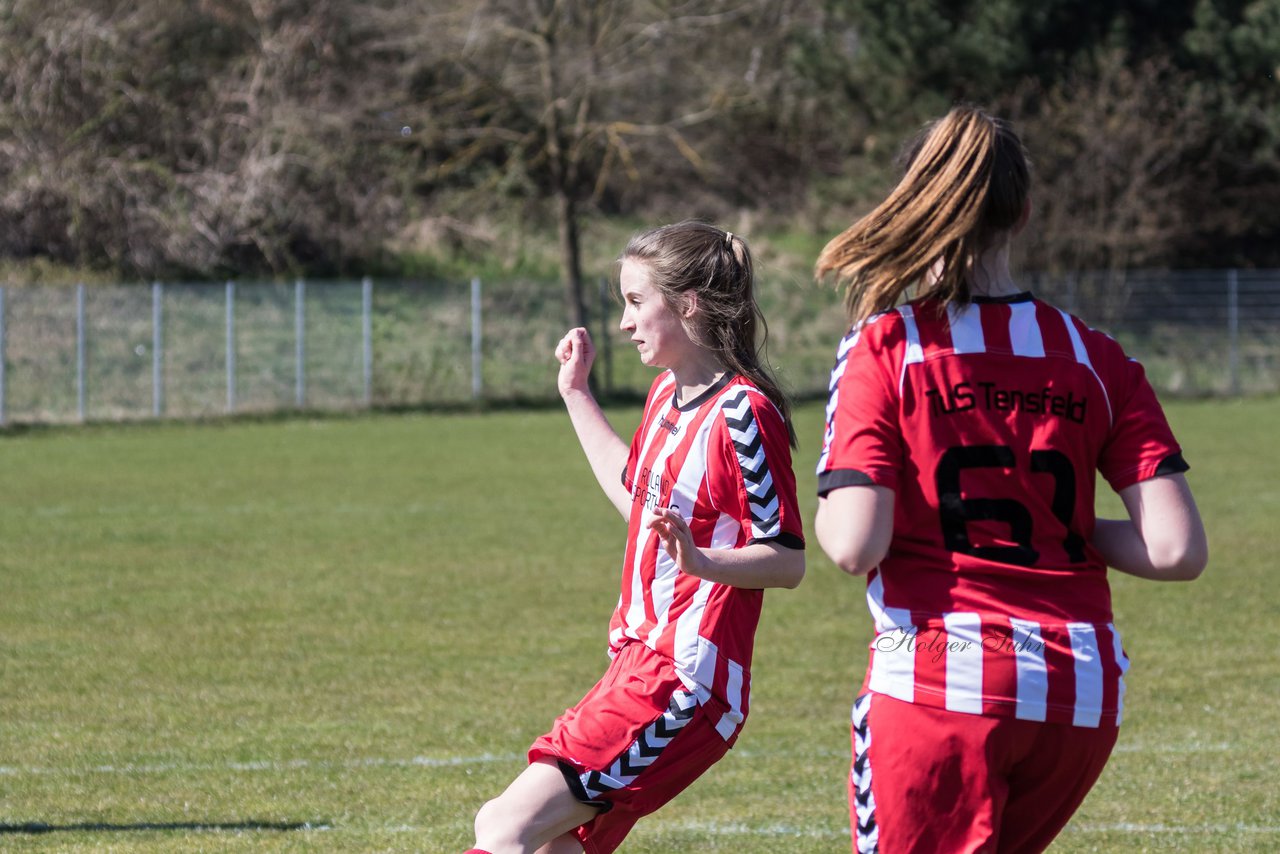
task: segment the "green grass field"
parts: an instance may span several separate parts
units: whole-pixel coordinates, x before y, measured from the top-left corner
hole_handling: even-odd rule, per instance
[[[561,411],[416,415],[43,430],[0,437],[0,849],[46,851],[460,851],[469,846],[473,811],[521,769],[523,749],[603,670],[605,627],[614,602],[624,525],[600,495]],[[1194,585],[1164,585],[1115,578],[1117,617],[1133,662],[1121,743],[1102,780],[1052,851],[1280,851],[1280,599],[1271,586],[1280,503],[1279,400],[1170,404],[1213,542],[1211,569]],[[751,718],[737,750],[679,799],[638,827],[624,851],[847,852],[845,789],[849,708],[864,663],[869,627],[861,581],[843,577],[811,545],[808,577],[798,590],[770,592],[759,636]],[[798,413],[803,447],[797,458],[802,504],[810,520],[821,407],[810,403]],[[620,432],[629,434],[639,414],[631,408],[610,413]]]

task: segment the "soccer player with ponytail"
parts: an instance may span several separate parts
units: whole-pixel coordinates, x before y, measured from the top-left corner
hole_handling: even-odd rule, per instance
[[[815,271],[846,283],[851,329],[837,350],[818,474],[820,500],[814,530],[823,549],[844,571],[867,578],[867,599],[876,624],[866,678],[854,706],[849,802],[855,852],[1031,852],[1045,849],[1081,803],[1111,754],[1122,715],[1126,658],[1112,615],[1107,567],[1151,580],[1190,580],[1200,575],[1207,561],[1206,535],[1183,473],[1188,467],[1142,369],[1114,340],[1023,290],[1010,273],[1008,249],[1029,219],[1029,168],[1022,144],[1007,122],[961,106],[927,128],[908,151],[905,175],[883,203],[826,245]],[[1095,519],[1094,498],[1098,472],[1120,494],[1128,519]]]
[[[565,712],[529,750],[529,765],[504,792],[478,811],[475,853],[607,854],[617,848],[637,819],[670,800],[725,754],[737,738],[748,711],[752,649],[765,588],[798,586],[806,567],[790,455],[794,439],[787,401],[758,355],[757,331],[766,332],[754,296],[751,254],[742,238],[705,224],[685,221],[633,237],[620,258],[621,328],[630,333],[644,364],[665,369],[654,382],[630,447],[614,431],[588,389],[588,376],[595,352],[587,329],[573,329],[558,343],[559,390],[599,486],[629,524],[619,602],[609,626],[609,670],[576,707]]]

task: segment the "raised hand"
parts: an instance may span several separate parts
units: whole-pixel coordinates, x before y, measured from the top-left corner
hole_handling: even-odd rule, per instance
[[[560,341],[554,351],[560,366],[557,384],[561,397],[572,392],[589,392],[588,380],[596,352],[587,328],[578,327],[570,330]]]

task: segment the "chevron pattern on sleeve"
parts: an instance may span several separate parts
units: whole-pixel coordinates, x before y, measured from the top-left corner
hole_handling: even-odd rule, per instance
[[[876,804],[872,790],[872,770],[868,754],[871,738],[869,726],[869,716],[872,694],[867,693],[857,699],[853,708],[854,755],[851,768],[850,787],[858,825],[854,828],[856,849],[859,854],[878,854],[878,828],[875,815]]]
[[[664,750],[692,718],[697,707],[696,694],[683,690],[677,690],[672,696],[668,709],[643,730],[633,743],[604,771],[589,771],[580,775],[581,784],[592,799],[598,799],[606,793],[631,785],[644,769],[652,765]]]
[[[781,534],[780,505],[763,447],[763,439],[754,416],[749,393],[745,389],[736,395],[727,397],[722,405],[722,412],[737,455],[747,494],[752,521],[751,539],[756,540],[775,538]]]
[[[836,415],[838,406],[840,381],[844,374],[850,350],[857,344],[862,326],[852,328],[841,341],[838,347],[836,361],[830,375],[828,391],[828,402],[825,412],[825,425],[822,449],[816,471],[820,474],[826,470],[832,441],[834,439]]]

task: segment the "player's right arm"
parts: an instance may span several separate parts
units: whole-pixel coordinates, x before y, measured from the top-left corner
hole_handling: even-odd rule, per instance
[[[575,431],[600,486],[624,519],[630,517],[630,497],[619,477],[627,463],[629,448],[612,427],[590,391],[588,380],[595,355],[595,350],[587,329],[579,327],[569,331],[556,346],[555,355],[560,364],[558,379],[558,390],[565,404]]]
[[[820,546],[834,564],[850,575],[863,576],[876,568],[885,557],[892,541],[897,481],[905,451],[897,414],[897,386],[893,379],[901,369],[900,354],[906,343],[897,314],[878,316],[850,332],[840,344],[829,397],[824,444],[818,466],[818,507],[813,527]]]
[[[1184,475],[1178,473],[1146,479],[1123,489],[1119,493],[1130,519],[1117,520],[1097,519],[1092,543],[1111,567],[1131,575],[1152,580],[1195,580],[1205,568],[1208,557],[1207,539],[1201,518]]]
[[[824,552],[838,567],[851,575],[861,576],[876,568],[886,555],[892,540],[894,512],[894,490],[876,485],[858,485],[835,489],[820,497],[815,522],[815,533]]]

